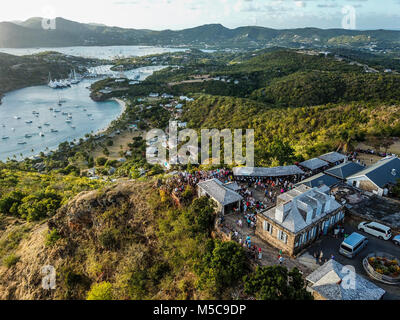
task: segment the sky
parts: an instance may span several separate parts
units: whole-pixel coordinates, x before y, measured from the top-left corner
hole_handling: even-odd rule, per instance
[[[310,27],[326,28],[375,29],[391,29],[400,30],[400,0],[305,0],[301,1],[293,0],[50,0],[3,0],[0,12],[0,21],[6,21],[25,20],[31,17],[61,17],[71,20],[87,23],[96,23],[127,28],[161,30],[168,29],[177,30],[212,23],[219,23],[229,28],[254,25],[279,29]]]

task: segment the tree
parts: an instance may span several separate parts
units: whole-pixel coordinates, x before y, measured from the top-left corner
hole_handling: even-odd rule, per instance
[[[208,240],[207,245],[206,252],[201,262],[195,265],[195,273],[199,276],[198,283],[199,289],[208,291],[213,294],[220,296],[225,289],[234,285],[243,277],[247,268],[247,262],[244,250],[241,246],[234,242],[223,242],[219,240]]]
[[[271,144],[269,146],[269,153],[271,157],[271,158],[275,158],[278,162],[280,166],[286,165],[288,164],[292,164],[295,158],[294,157],[294,149],[289,145],[291,144],[282,141],[282,140],[275,138]]]
[[[186,217],[188,222],[187,224],[191,226],[194,233],[202,233],[208,235],[211,231],[213,227],[215,208],[214,210],[214,205],[211,200],[206,197],[202,197],[194,200],[191,205],[188,212],[186,213]]]
[[[244,277],[244,288],[246,294],[254,296],[259,300],[313,300],[312,296],[306,289],[304,281],[298,269],[296,268],[289,272],[287,268],[282,266],[271,266],[267,267],[257,267],[256,271],[253,273]]]
[[[100,282],[102,283],[97,283],[93,285],[88,293],[87,300],[112,300],[113,298],[112,288],[112,284],[108,282]]]
[[[106,163],[107,162],[107,158],[103,157],[98,157],[100,158],[96,158],[96,165],[99,166],[104,166]]]

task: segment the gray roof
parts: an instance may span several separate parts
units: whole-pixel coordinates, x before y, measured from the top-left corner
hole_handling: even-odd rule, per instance
[[[352,162],[346,162],[348,163],[344,163],[325,171],[325,173],[338,178],[344,180],[348,177],[357,173],[365,169],[365,167],[359,164]]]
[[[396,184],[400,177],[400,159],[396,157],[392,157],[383,159],[379,161],[375,164],[355,174],[348,177],[348,180],[364,176],[368,177],[374,184],[383,189],[387,184]]]
[[[234,191],[238,191],[242,189],[236,182],[230,182],[225,184],[224,185],[224,186]]]
[[[303,167],[311,170],[315,170],[329,165],[329,163],[325,161],[318,158],[314,158],[309,160],[308,160],[301,163],[299,164]]]
[[[310,225],[322,219],[327,215],[334,211],[338,210],[341,206],[336,200],[327,194],[330,189],[326,186],[322,186],[319,188],[309,188],[303,185],[302,185],[294,189],[279,196],[277,200],[279,206],[292,202],[292,206],[285,214],[283,222],[279,221],[276,217],[278,206],[275,207],[261,213],[267,218],[290,232],[295,234],[299,233]],[[314,216],[309,222],[307,222],[306,213],[300,206],[302,202],[314,207],[318,203],[324,206],[324,211],[319,214]],[[329,209],[326,205],[330,202]]]
[[[337,152],[330,152],[332,153],[328,153],[321,156],[319,158],[330,163],[334,163],[345,160],[347,157],[344,155]]]
[[[312,273],[305,279],[311,283],[310,288],[329,300],[380,300],[385,293],[385,291],[355,272],[354,287],[345,279],[349,278],[349,270],[344,269],[343,265],[334,260],[330,260]]]
[[[215,179],[211,179],[198,184],[198,187],[205,191],[208,195],[224,206],[243,200],[243,197],[239,194],[224,186],[219,180]]]
[[[285,176],[305,174],[303,173],[305,172],[295,165],[290,166],[276,167],[271,168],[255,167],[237,167],[233,168],[233,174],[236,176],[259,177],[276,177]]]
[[[297,186],[302,184],[307,185],[307,186],[312,188],[316,187],[320,187],[321,185],[325,185],[329,187],[330,187],[339,182],[340,181],[336,178],[323,173],[320,173],[302,181],[295,186]]]

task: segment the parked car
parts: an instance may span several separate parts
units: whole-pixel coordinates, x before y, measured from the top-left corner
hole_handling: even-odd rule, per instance
[[[397,245],[400,246],[400,235],[398,235],[394,237],[392,241]]]
[[[364,236],[358,233],[354,232],[342,242],[341,247],[340,245],[339,253],[351,259],[352,258],[356,256],[362,249],[366,247],[368,243],[368,239]]]
[[[379,239],[388,240],[392,237],[391,228],[376,222],[363,222],[359,224],[358,229],[365,232],[375,236],[379,238]]]

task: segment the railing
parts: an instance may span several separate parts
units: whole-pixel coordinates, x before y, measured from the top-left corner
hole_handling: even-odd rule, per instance
[[[375,253],[371,253],[364,258],[363,262],[363,266],[368,275],[372,278],[383,283],[391,285],[399,285],[400,283],[400,276],[396,277],[397,278],[392,277],[379,273],[371,266],[369,262],[369,258],[375,258],[377,257],[386,258],[390,260],[395,260],[399,261],[397,258],[389,254],[381,252],[377,252]]]

